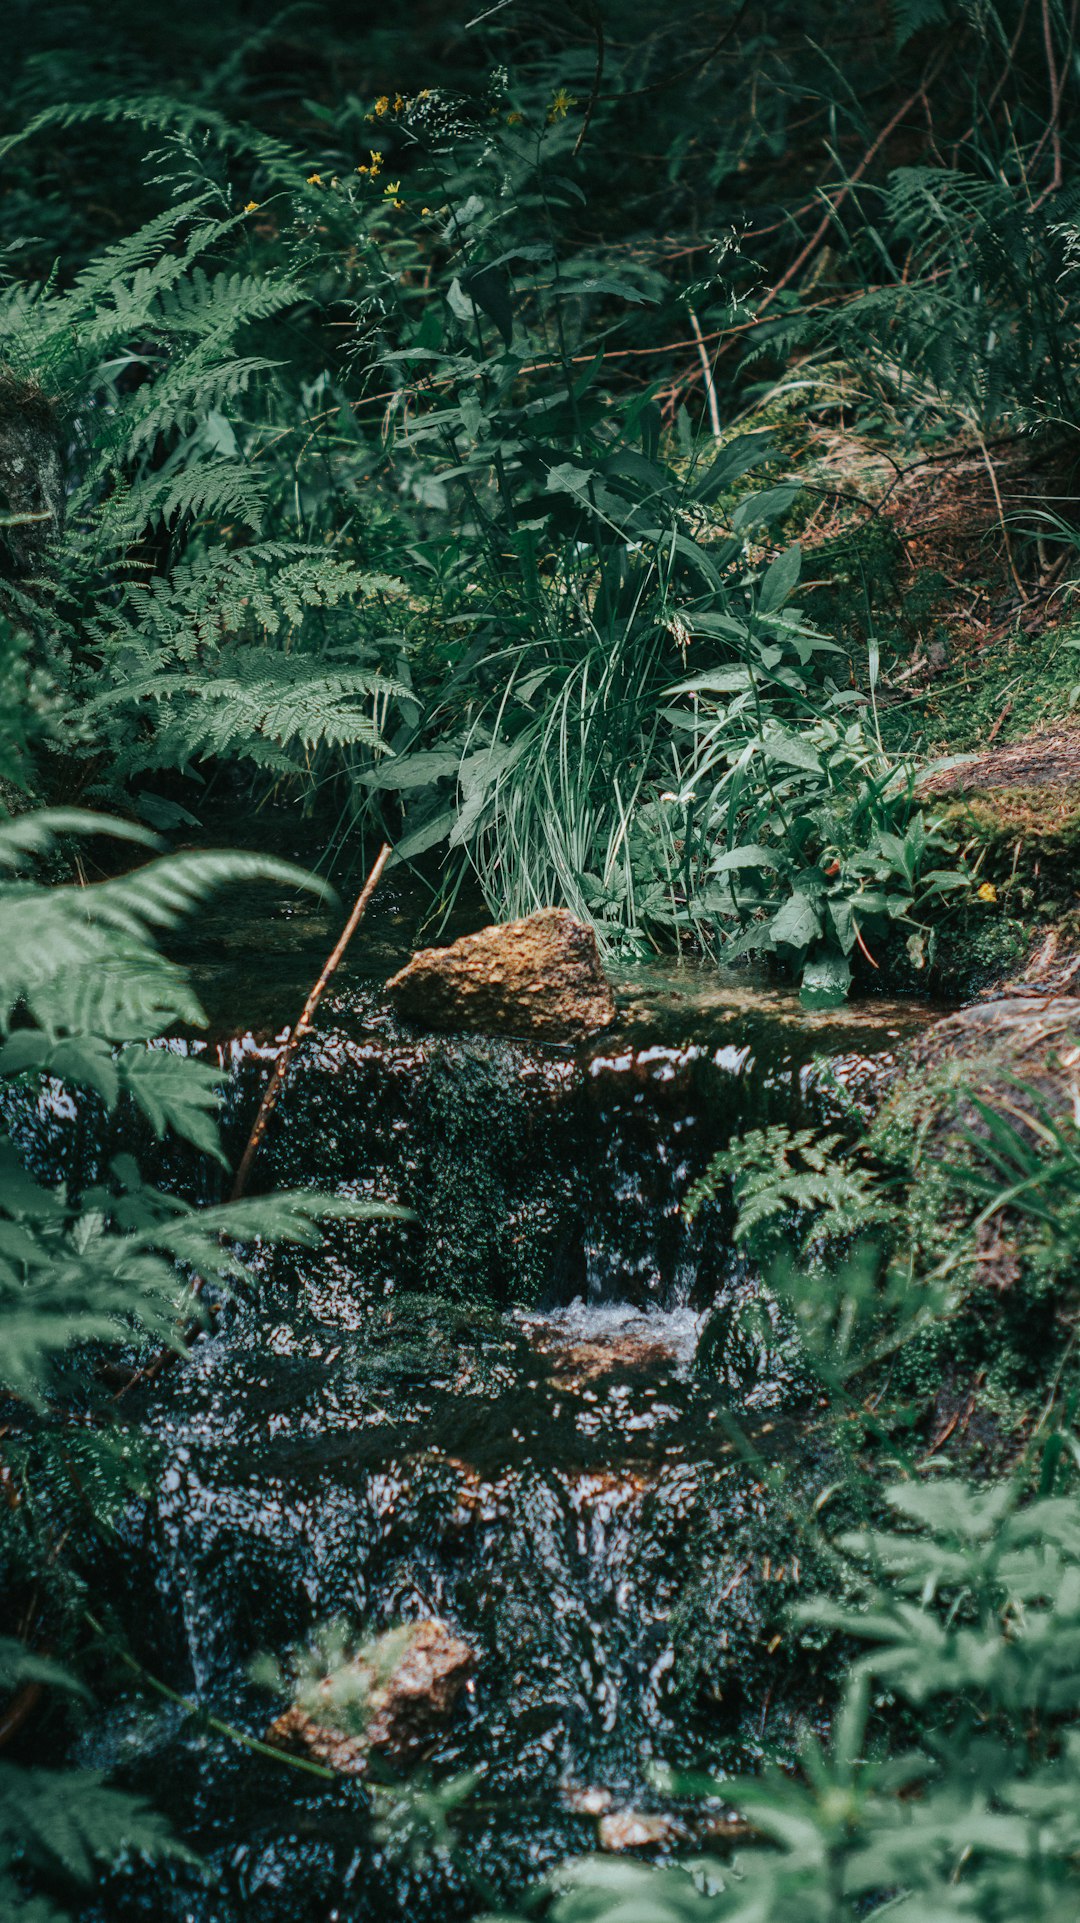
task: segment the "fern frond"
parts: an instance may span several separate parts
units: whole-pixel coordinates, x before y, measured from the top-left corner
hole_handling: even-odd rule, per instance
[[[106,1786],[100,1773],[25,1769],[0,1761],[0,1852],[9,1857],[16,1852],[35,1869],[61,1872],[81,1886],[91,1884],[98,1863],[112,1861],[126,1849],[155,1858],[173,1854],[195,1861],[172,1835],[165,1820],[141,1798]]]
[[[232,755],[287,770],[300,767],[285,751],[294,746],[307,750],[346,744],[381,745],[381,734],[375,718],[377,705],[394,698],[408,699],[412,692],[403,684],[366,667],[335,666],[330,652],[317,657],[262,647],[224,649],[213,667],[197,674],[160,674],[126,683],[97,698],[94,712],[149,703],[160,712],[155,740],[138,750],[138,766],[175,765],[200,757]]]
[[[303,869],[267,857],[225,853],[191,853],[155,861],[125,877],[85,887],[48,888],[27,882],[12,883],[0,890],[0,1029],[6,1028],[17,1003],[24,1002],[41,1026],[53,1035],[81,1032],[92,973],[108,969],[110,1029],[102,1031],[121,1039],[133,1032],[156,1033],[169,1021],[191,1018],[191,994],[173,967],[156,953],[151,940],[155,931],[173,927],[214,892],[247,881],[265,881],[326,896],[330,891]]]

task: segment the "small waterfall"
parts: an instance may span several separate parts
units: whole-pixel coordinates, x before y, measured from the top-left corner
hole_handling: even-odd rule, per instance
[[[133,1499],[119,1533],[142,1614],[130,1622],[115,1548],[100,1577],[141,1661],[171,1686],[256,1737],[281,1707],[251,1682],[252,1659],[285,1650],[338,1613],[367,1633],[438,1615],[477,1651],[475,1689],[439,1736],[427,1766],[435,1780],[476,1768],[481,1786],[460,1817],[461,1858],[402,1859],[373,1829],[362,1784],[324,1785],[236,1747],[175,1710],[124,1707],[92,1724],[79,1755],[152,1793],[212,1867],[212,1885],[184,1864],[117,1875],[98,1914],[166,1923],[315,1923],[356,1912],[391,1923],[447,1923],[508,1898],[564,1854],[596,1847],[599,1823],[628,1811],[676,1844],[698,1836],[703,1813],[657,1790],[656,1766],[738,1769],[815,1713],[817,1683],[788,1653],[777,1626],[802,1589],[797,1542],[730,1433],[734,1409],[759,1451],[811,1485],[828,1467],[816,1462],[804,1388],[765,1334],[748,1381],[707,1379],[693,1366],[700,1327],[718,1297],[736,1312],[757,1285],[733,1252],[722,1206],[687,1224],[679,1204],[718,1146],[748,1126],[833,1118],[861,1100],[898,1041],[897,1017],[824,1021],[743,990],[729,1005],[632,1007],[623,1030],[576,1053],[479,1038],[419,1038],[401,1031],[374,993],[351,989],[301,1051],[270,1134],[259,1178],[411,1201],[419,1224],[336,1225],[321,1251],[260,1251],[256,1294],[227,1307],[184,1367],[126,1399],[124,1421],[143,1446],[148,1495]],[[61,1105],[48,1094],[14,1118],[41,1164],[94,1172],[112,1141],[92,1104]],[[249,1128],[274,1042],[249,1036],[213,1043],[229,1076],[225,1129],[236,1152]],[[217,1178],[184,1152],[148,1143],[148,1167],[189,1195],[212,1191]],[[146,1555],[154,1564],[154,1604],[144,1608]]]

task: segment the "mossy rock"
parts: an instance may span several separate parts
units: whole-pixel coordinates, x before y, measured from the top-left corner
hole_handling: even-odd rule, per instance
[[[978,858],[980,882],[975,902],[941,961],[949,985],[972,994],[1019,976],[1033,987],[1058,990],[1070,981],[1062,941],[1080,909],[1080,726],[1065,726],[1035,733],[925,776],[919,786],[919,799],[944,803],[939,814],[946,828]],[[1043,948],[1047,927],[1058,931],[1052,944],[1054,968],[1030,965]]]
[[[1080,730],[1080,726],[1039,732],[956,765],[932,772],[919,783],[919,798],[943,798],[946,821],[958,832],[985,844],[988,866],[1001,873],[1004,854],[1010,875],[1023,871],[1040,879],[1059,874],[1073,895],[1077,893],[1077,857],[1080,850]]]
[[[931,1026],[909,1047],[903,1073],[887,1098],[868,1137],[869,1152],[904,1180],[906,1240],[919,1274],[936,1275],[951,1297],[952,1308],[906,1348],[900,1369],[906,1392],[934,1394],[945,1381],[987,1382],[985,1394],[1008,1415],[1037,1398],[1072,1341],[1080,1228],[1066,1160],[1053,1178],[1054,1127],[1071,1142],[1080,1076],[1080,998],[1008,996],[974,1005]],[[1021,1191],[1018,1185],[1033,1168],[1051,1174],[1051,1182]],[[1011,1190],[1036,1205],[994,1204]]]

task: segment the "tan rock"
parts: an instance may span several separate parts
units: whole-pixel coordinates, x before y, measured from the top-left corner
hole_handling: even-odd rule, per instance
[[[403,1652],[380,1681],[376,1663],[383,1637],[372,1647],[373,1662],[359,1657],[350,1665],[351,1679],[362,1687],[347,1693],[362,1698],[369,1688],[364,1729],[353,1734],[334,1727],[331,1719],[336,1695],[340,1694],[341,1673],[318,1684],[315,1703],[295,1704],[273,1722],[265,1738],[272,1745],[307,1755],[342,1774],[362,1775],[372,1750],[393,1761],[412,1761],[430,1745],[439,1724],[446,1720],[476,1667],[475,1652],[443,1623],[433,1619],[415,1624]],[[326,1721],[320,1715],[319,1697],[326,1699]]]
[[[622,1810],[601,1817],[598,1826],[598,1838],[601,1849],[610,1852],[622,1852],[635,1849],[658,1848],[675,1841],[681,1833],[678,1825],[668,1815]]]
[[[444,948],[422,949],[385,985],[398,1013],[407,1020],[434,1029],[513,1034],[566,1042],[608,1026],[616,1019],[615,1001],[601,966],[594,933],[565,909],[545,909],[520,921],[489,927]]]

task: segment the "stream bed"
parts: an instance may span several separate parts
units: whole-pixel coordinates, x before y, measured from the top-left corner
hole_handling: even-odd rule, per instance
[[[337,1616],[363,1634],[438,1617],[476,1653],[476,1676],[422,1761],[370,1788],[358,1780],[321,1781],[236,1743],[149,1689],[92,1718],[76,1757],[151,1795],[203,1863],[128,1868],[112,1877],[93,1917],[191,1923],[327,1923],[339,1917],[445,1923],[510,1900],[565,1855],[602,1847],[697,1848],[725,1824],[722,1796],[690,1803],[664,1778],[665,1765],[730,1774],[790,1748],[797,1720],[820,1715],[824,1682],[787,1645],[782,1614],[808,1581],[786,1508],[772,1496],[774,1465],[809,1491],[829,1480],[813,1400],[767,1317],[749,1316],[731,1368],[695,1369],[697,1339],[709,1313],[738,1317],[758,1295],[719,1202],[687,1224],[679,1204],[716,1149],[747,1127],[839,1119],[868,1110],[903,1041],[929,1014],[884,1003],[810,1014],[792,997],[711,971],[642,969],[619,982],[620,1026],[575,1051],[480,1037],[431,1037],[399,1028],[374,982],[346,976],[297,1057],[259,1169],[261,1185],[297,1184],[409,1203],[417,1223],[334,1224],[320,1250],[258,1250],[256,1289],[225,1306],[183,1366],[123,1400],[119,1444],[138,1465],[141,1490],[126,1497],[88,1578],[148,1673],[226,1723],[259,1739],[284,1705],[251,1679],[255,1659],[285,1651]],[[114,1146],[99,1116],[45,1092],[19,1125],[40,1169],[91,1180]],[[220,1013],[206,1045],[223,1065],[227,1147],[238,1156],[276,1048],[276,1015],[259,1028],[234,1029]],[[218,1194],[221,1175],[194,1158],[147,1144],[147,1171],[193,1196]],[[445,1849],[427,1792],[464,1772],[476,1772]],[[206,983],[208,1007],[224,1007],[220,981]]]

